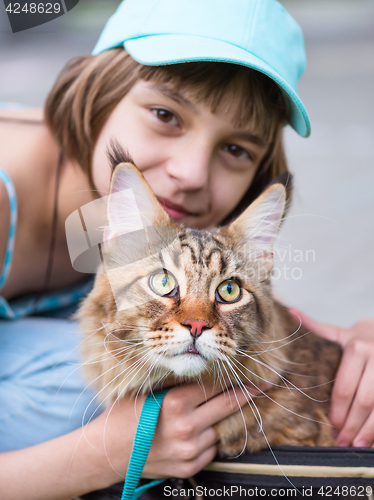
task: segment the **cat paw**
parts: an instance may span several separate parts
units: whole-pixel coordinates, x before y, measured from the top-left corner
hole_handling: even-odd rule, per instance
[[[215,425],[215,429],[219,437],[218,452],[220,456],[236,456],[245,451],[246,445],[246,432],[244,423],[241,415],[238,413],[230,416]]]

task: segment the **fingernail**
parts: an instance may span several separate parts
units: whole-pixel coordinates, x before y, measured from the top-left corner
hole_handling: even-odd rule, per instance
[[[341,447],[347,447],[350,445],[346,442],[341,442],[337,444]]]
[[[369,445],[366,441],[362,440],[361,440],[357,442],[352,443],[354,447],[363,447],[361,448],[369,447]]]

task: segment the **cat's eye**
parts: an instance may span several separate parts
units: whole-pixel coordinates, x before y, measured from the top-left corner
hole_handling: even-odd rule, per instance
[[[171,295],[173,291],[177,289],[177,284],[175,279],[173,275],[169,272],[165,270],[155,274],[150,277],[150,286],[153,291],[157,294],[163,296]]]
[[[241,289],[238,283],[234,279],[226,280],[219,285],[216,290],[216,299],[221,302],[231,303],[237,301],[241,298]]]

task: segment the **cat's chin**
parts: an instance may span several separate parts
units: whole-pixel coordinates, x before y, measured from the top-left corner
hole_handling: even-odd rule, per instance
[[[162,359],[162,363],[165,368],[173,372],[176,376],[180,377],[187,376],[196,376],[200,374],[206,370],[208,364],[207,360],[200,355],[196,354],[186,353],[181,354],[170,357],[165,357]]]

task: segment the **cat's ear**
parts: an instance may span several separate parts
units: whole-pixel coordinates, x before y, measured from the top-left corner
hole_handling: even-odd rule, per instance
[[[153,192],[141,173],[132,163],[122,163],[116,166],[112,176],[110,190],[107,205],[108,225],[105,231],[104,236],[105,242],[120,235],[143,229],[148,226],[165,226],[172,225],[171,219],[161,206]]]
[[[228,229],[235,240],[240,240],[254,255],[257,259],[261,261],[262,266],[266,271],[270,271],[273,266],[273,242],[278,232],[286,207],[286,189],[282,184],[277,183],[272,185],[253,202],[235,221],[231,223]]]

